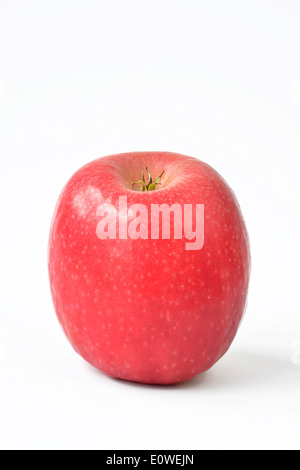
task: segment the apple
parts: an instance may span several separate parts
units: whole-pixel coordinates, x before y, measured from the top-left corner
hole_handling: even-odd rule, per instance
[[[241,210],[232,189],[212,167],[196,158],[169,152],[133,152],[102,157],[87,164],[77,171],[66,184],[59,197],[52,220],[49,239],[48,264],[52,297],[59,323],[74,349],[83,359],[110,377],[150,384],[172,384],[188,380],[209,369],[227,352],[235,337],[242,319],[247,301],[250,271],[250,253],[248,236]]]

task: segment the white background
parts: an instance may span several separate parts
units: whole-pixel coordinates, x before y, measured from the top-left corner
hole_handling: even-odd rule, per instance
[[[4,449],[294,449],[300,449],[300,312],[299,308],[300,110],[300,2],[296,0],[211,0],[150,0],[51,0],[0,0],[0,187],[1,209],[0,251],[1,317],[0,342],[0,447]],[[168,150],[198,157],[215,167],[233,188],[240,202],[248,228],[252,249],[252,277],[247,315],[229,352],[213,369],[192,381],[173,387],[144,386],[111,380],[85,363],[68,344],[56,319],[49,291],[47,267],[47,241],[51,217],[59,193],[66,181],[81,166],[96,157],[134,150]]]

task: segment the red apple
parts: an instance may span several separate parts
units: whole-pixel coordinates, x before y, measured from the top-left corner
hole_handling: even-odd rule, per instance
[[[85,360],[111,377],[151,384],[170,384],[187,380],[212,367],[228,350],[238,330],[246,306],[250,268],[250,252],[246,227],[235,195],[223,178],[210,166],[194,158],[167,152],[134,152],[99,158],[78,170],[65,186],[59,198],[52,221],[49,242],[49,270],[52,296],[58,320],[73,347]],[[165,209],[164,216],[160,215],[161,208]]]

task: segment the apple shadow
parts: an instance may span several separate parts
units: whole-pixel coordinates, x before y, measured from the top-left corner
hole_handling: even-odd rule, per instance
[[[299,367],[295,366],[291,361],[262,353],[245,350],[234,350],[228,352],[209,370],[187,381],[169,385],[151,384],[141,383],[109,377],[106,378],[122,385],[141,388],[165,390],[198,389],[205,390],[214,389],[244,387],[256,387],[271,382],[279,383],[292,377],[298,376],[300,381]],[[88,365],[97,373],[104,374],[100,371]]]
[[[216,365],[206,372],[197,376],[190,380],[176,385],[176,387],[184,389],[189,388],[214,389],[218,388],[255,387],[266,384],[270,382],[279,383],[297,375],[300,380],[299,369],[288,359],[279,358],[265,353],[254,352],[246,350],[235,350],[233,351],[228,351],[226,355],[218,361]]]

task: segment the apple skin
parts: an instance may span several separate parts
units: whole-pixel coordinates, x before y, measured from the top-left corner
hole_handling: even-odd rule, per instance
[[[100,158],[79,169],[64,187],[56,206],[51,226],[48,251],[48,264],[52,297],[59,323],[76,352],[89,363],[109,376],[130,381],[153,384],[172,384],[185,381],[211,368],[227,351],[236,335],[246,307],[250,272],[250,252],[248,235],[240,208],[234,193],[221,176],[210,166],[193,157],[167,152],[133,152]],[[128,197],[128,206],[134,203],[144,203],[150,209],[150,204],[205,204],[205,241],[202,250],[186,251],[185,246],[186,240],[149,239],[101,240],[95,235],[99,218],[96,214],[98,206],[106,200],[118,205],[119,195]],[[133,190],[132,183],[140,179],[142,170],[147,167],[155,178],[164,170],[162,184],[154,191],[144,192]]]

